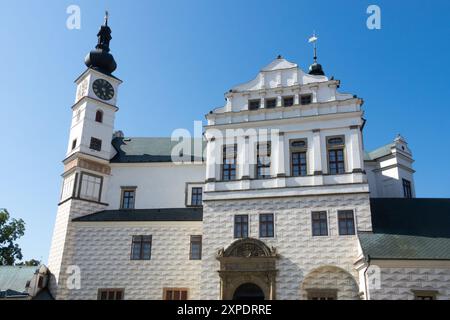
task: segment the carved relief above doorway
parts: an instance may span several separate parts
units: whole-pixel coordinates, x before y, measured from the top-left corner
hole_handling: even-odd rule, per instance
[[[244,293],[242,288],[254,288],[258,287],[263,293],[264,299],[269,300],[275,299],[276,295],[275,289],[276,287],[276,262],[278,255],[275,248],[270,248],[263,242],[259,240],[251,238],[245,238],[233,242],[226,250],[222,249],[217,253],[217,258],[220,262],[220,267],[219,274],[221,281],[221,299],[230,300],[236,297],[261,298],[262,294],[254,295],[252,292]]]

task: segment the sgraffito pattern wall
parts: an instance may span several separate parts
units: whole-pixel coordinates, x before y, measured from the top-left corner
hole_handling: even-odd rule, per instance
[[[69,290],[63,285],[68,276],[61,273],[57,299],[97,299],[98,288],[124,288],[124,299],[163,299],[163,287],[188,288],[189,299],[195,299],[199,297],[200,269],[201,260],[189,260],[190,235],[202,235],[201,222],[175,223],[156,223],[152,226],[145,222],[141,222],[142,226],[137,225],[129,226],[122,223],[103,224],[76,222],[71,224],[73,229],[68,238],[70,245],[66,247],[64,265],[77,265],[81,272],[81,288],[77,290]],[[130,260],[132,235],[152,235],[152,245],[151,260]]]
[[[351,209],[355,211],[357,230],[371,231],[370,207],[368,194],[344,194],[340,195],[314,196],[283,198],[216,201],[208,201],[204,204],[203,239],[203,255],[201,279],[201,299],[218,299],[220,295],[220,282],[218,274],[219,264],[216,258],[217,251],[228,246],[234,241],[233,234],[233,217],[237,214],[249,214],[249,236],[260,239],[270,246],[275,246],[280,257],[277,263],[278,274],[276,290],[278,299],[302,299],[301,285],[306,276],[315,269],[324,266],[335,266],[351,274],[357,282],[358,276],[353,266],[358,254],[358,240],[356,236],[338,236],[337,210]],[[327,210],[329,236],[313,237],[311,227],[311,211]],[[275,213],[275,238],[259,238],[258,219],[260,213]],[[354,297],[358,294],[353,291],[342,295],[342,299]]]
[[[438,291],[436,298],[439,300],[450,300],[450,268],[420,268],[392,267],[388,268],[382,267],[380,270],[381,276],[380,289],[370,289],[370,300],[410,300],[414,299],[414,295],[413,290],[434,290]]]

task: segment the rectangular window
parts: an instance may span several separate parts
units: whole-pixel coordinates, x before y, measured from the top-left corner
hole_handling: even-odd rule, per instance
[[[307,176],[307,140],[295,140],[290,142],[291,162],[291,176]]]
[[[76,174],[74,173],[64,178],[63,183],[62,191],[61,196],[61,201],[65,200],[73,196],[74,196],[74,191],[76,180]]]
[[[135,207],[135,201],[136,189],[134,188],[122,188],[122,197],[121,208],[124,209],[134,209]]]
[[[415,300],[436,300],[436,298],[438,291],[430,290],[413,290]]]
[[[237,238],[247,238],[248,236],[248,215],[235,215],[234,218],[234,237]]]
[[[306,95],[301,95],[300,97],[300,101],[301,105],[307,105],[312,103],[312,95],[310,94],[304,94]]]
[[[124,289],[99,289],[98,292],[98,300],[123,300],[124,298]]]
[[[194,235],[190,237],[190,260],[201,260],[202,248],[202,236],[200,235]]]
[[[79,197],[86,200],[99,201],[100,201],[102,182],[102,177],[94,175],[92,175],[85,172],[81,173],[81,181],[79,193]]]
[[[44,280],[43,276],[39,276],[38,281],[38,288],[40,288],[40,289],[44,287],[43,280]]]
[[[191,205],[194,206],[202,206],[202,187],[192,187],[191,192]]]
[[[319,289],[315,290],[308,290],[307,294],[308,298],[308,300],[337,300],[337,290],[329,289],[331,290],[325,289]]]
[[[411,182],[405,179],[402,179],[403,184],[404,198],[412,198],[411,183]]]
[[[227,145],[223,147],[223,154],[222,175],[222,179],[225,181],[235,180],[236,178],[236,167],[237,149],[237,145]]]
[[[181,288],[164,288],[163,290],[163,294],[164,300],[187,300],[188,298],[188,289]]]
[[[339,231],[339,235],[355,235],[355,231],[354,214],[352,210],[344,210],[342,211],[338,211],[338,219]]]
[[[319,212],[312,212],[312,235],[315,236],[327,236],[328,234],[327,216],[327,212],[325,211],[321,211]]]
[[[344,137],[331,137],[327,139],[328,159],[329,170],[329,174],[341,174],[345,173],[344,149],[345,146]]]
[[[98,151],[101,151],[102,141],[102,140],[92,137],[91,136],[90,145],[90,149]]]
[[[152,237],[151,235],[137,235],[132,237],[131,256],[131,260],[149,260],[151,259],[151,255]]]
[[[306,156],[306,152],[293,152],[291,153],[292,171],[292,175],[295,176],[306,176],[307,174]]]
[[[271,144],[269,143],[262,143],[257,145],[257,178],[259,179],[268,178],[271,176],[270,171],[271,161],[270,156],[271,158]]]
[[[261,237],[274,237],[274,215],[272,214],[260,214],[259,216],[260,236]]]
[[[266,100],[265,101],[265,107],[268,108],[275,108],[277,103],[277,99],[268,99]]]
[[[77,143],[77,139],[74,139],[72,142],[72,150],[76,148]]]
[[[257,100],[249,100],[249,110],[256,110],[260,108],[260,101],[259,99]]]
[[[294,105],[294,97],[284,97],[283,100],[283,106],[285,107],[289,107]]]

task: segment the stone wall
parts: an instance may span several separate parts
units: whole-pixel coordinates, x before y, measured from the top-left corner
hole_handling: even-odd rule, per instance
[[[301,299],[303,295],[301,288],[302,282],[309,273],[317,268],[325,266],[334,266],[350,274],[357,283],[358,275],[353,265],[358,255],[358,241],[357,236],[338,236],[337,210],[353,209],[355,213],[357,229],[366,231],[371,230],[369,199],[368,194],[344,194],[340,195],[312,196],[300,197],[217,201],[208,201],[204,203],[203,240],[203,254],[201,280],[201,299],[218,299],[220,295],[220,283],[218,274],[219,264],[216,258],[217,251],[228,246],[234,241],[233,234],[233,218],[235,214],[249,214],[249,236],[263,241],[269,246],[275,246],[280,257],[277,263],[278,274],[276,288],[276,299]],[[328,214],[329,236],[313,237],[311,227],[311,211],[326,210]],[[259,238],[258,217],[259,213],[275,213],[275,238]],[[341,297],[355,297],[355,292],[345,294]]]
[[[197,299],[199,295],[200,260],[189,260],[190,235],[202,235],[201,222],[164,222],[108,223],[99,222],[95,223],[76,222],[72,224],[73,231],[67,241],[70,245],[66,247],[64,265],[75,265],[79,267],[81,272],[81,288],[77,290],[69,290],[63,284],[67,278],[67,274],[61,274],[58,295],[57,299],[97,299],[98,289],[103,288],[124,288],[124,299],[162,299],[164,287],[188,288],[189,299]],[[152,235],[152,245],[151,260],[130,260],[132,235]]]

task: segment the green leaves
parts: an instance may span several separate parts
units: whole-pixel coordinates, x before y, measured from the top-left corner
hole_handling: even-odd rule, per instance
[[[9,212],[5,209],[0,209],[0,265],[13,265],[16,260],[22,260],[22,255],[21,250],[19,246],[16,242],[16,240],[23,236],[25,231],[25,222],[21,219],[10,219]]]

